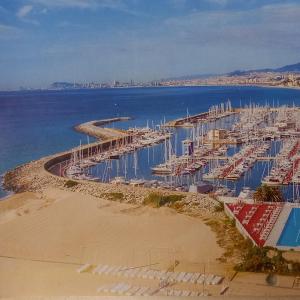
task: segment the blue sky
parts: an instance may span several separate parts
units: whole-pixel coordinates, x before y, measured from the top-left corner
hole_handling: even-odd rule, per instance
[[[44,87],[55,81],[88,81],[139,80],[143,81],[190,74],[219,73],[240,69],[248,69],[264,67],[275,67],[300,61],[300,1],[252,0],[0,0],[0,89],[12,89],[21,86]]]

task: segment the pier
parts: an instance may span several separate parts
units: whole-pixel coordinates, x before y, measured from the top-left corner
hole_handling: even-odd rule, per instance
[[[74,129],[79,132],[84,133],[97,139],[102,139],[92,143],[76,147],[70,150],[51,157],[44,165],[45,170],[55,175],[64,176],[66,167],[71,160],[74,153],[79,153],[82,159],[92,156],[100,152],[104,152],[114,148],[121,144],[131,143],[133,138],[131,133],[127,131],[111,128],[99,127],[114,122],[131,120],[133,118],[127,117],[119,117],[117,118],[112,118],[101,120],[96,120],[88,122],[75,126]]]
[[[113,118],[101,120],[97,120],[91,121],[75,126],[75,130],[77,131],[99,139],[105,140],[113,138],[118,138],[127,136],[129,134],[125,131],[120,129],[110,128],[101,127],[101,126],[115,122],[132,120],[131,119],[133,118],[127,117],[116,117],[118,118]]]
[[[209,112],[206,112],[198,114],[192,116],[188,116],[183,118],[176,119],[166,123],[164,126],[167,127],[191,127],[196,124],[198,123],[211,121],[215,121],[238,113],[237,111],[230,111],[232,112],[228,112],[225,114],[221,114],[217,116],[211,117],[209,117]]]
[[[221,103],[221,104],[216,106],[216,105],[211,106],[207,112],[205,112],[190,116],[188,112],[186,117],[181,118],[167,122],[164,126],[167,127],[193,127],[195,124],[203,122],[217,121],[217,120],[233,115],[240,113],[240,109],[232,109],[230,101],[227,101],[227,103]]]

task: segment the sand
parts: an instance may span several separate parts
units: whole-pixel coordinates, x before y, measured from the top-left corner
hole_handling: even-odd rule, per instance
[[[13,196],[0,204],[0,255],[0,296],[41,295],[97,295],[96,290],[103,278],[93,275],[89,278],[76,272],[79,264],[88,262],[96,265],[102,263],[121,265],[136,266],[154,264],[156,268],[164,269],[173,265],[175,259],[179,261],[178,270],[183,269],[195,270],[203,267],[204,262],[213,268],[218,257],[222,254],[222,250],[216,243],[214,235],[209,228],[199,219],[180,214],[169,208],[162,208],[158,209],[147,207],[113,202],[82,194],[50,188],[44,191],[43,197],[36,193],[25,193]]]
[[[79,274],[76,270],[83,264],[88,263],[93,265],[104,264],[131,266],[151,265],[156,269],[166,269],[173,266],[175,259],[178,264],[174,271],[203,272],[205,266],[206,273],[212,273],[225,276],[225,285],[233,274],[230,266],[226,266],[215,261],[224,251],[217,245],[215,235],[202,219],[180,214],[169,208],[164,207],[157,209],[134,204],[114,202],[77,192],[65,191],[55,188],[47,188],[41,193],[23,193],[14,195],[0,203],[0,297],[59,296],[96,296],[98,286],[120,282],[126,282],[132,285],[158,286],[158,281],[147,279],[134,279],[111,276],[94,275],[91,271]],[[266,274],[238,273],[230,283],[226,295],[269,296],[300,295],[300,288],[293,287],[293,277],[278,277],[278,285],[274,287],[266,286]],[[202,291],[202,285],[178,283],[173,288]],[[205,287],[213,295],[219,295],[222,285]]]

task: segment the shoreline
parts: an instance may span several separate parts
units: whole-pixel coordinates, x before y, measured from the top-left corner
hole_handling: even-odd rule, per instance
[[[96,182],[85,180],[71,180],[76,183],[72,188],[66,187],[66,182],[71,179],[61,176],[54,172],[50,171],[55,166],[70,159],[73,150],[79,147],[44,157],[39,159],[19,166],[5,173],[3,186],[6,190],[11,191],[17,194],[21,192],[41,192],[46,188],[58,188],[62,190],[67,190],[83,192],[93,196],[100,197],[104,194],[120,193],[125,203],[131,203],[142,204],[145,198],[150,194],[157,191],[163,195],[184,195],[187,204],[194,199],[199,202],[203,201],[202,206],[204,210],[204,215],[213,213],[215,207],[218,203],[217,201],[204,195],[185,192],[174,191],[158,188],[139,187],[127,185],[114,185],[110,183]],[[86,133],[97,138],[101,135],[104,139],[93,143],[81,146],[81,152],[88,152],[99,147],[104,148],[107,146],[109,147],[121,140],[130,138],[126,131],[121,131],[117,129],[98,127],[99,124],[104,125],[116,121],[128,120],[128,117],[123,117],[87,122],[76,126],[77,130],[82,130]]]
[[[273,88],[292,89],[296,89],[296,90],[300,89],[300,86],[280,86],[249,84],[250,85],[240,84],[226,84],[222,85],[218,84],[208,84],[190,85],[186,84],[188,85],[172,85],[150,86],[143,86],[121,87],[117,87],[97,88],[93,88],[71,89],[42,89],[20,90],[1,90],[0,92],[8,92],[6,93],[15,92],[21,92],[19,93],[26,92],[48,92],[71,91],[82,90],[91,91],[95,90],[120,89],[145,89],[166,88],[170,88],[175,87],[173,88],[183,87],[181,88],[188,87],[250,87]]]

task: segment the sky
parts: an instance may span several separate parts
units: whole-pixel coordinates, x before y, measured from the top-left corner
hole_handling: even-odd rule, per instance
[[[13,89],[21,87],[48,87],[53,81],[88,82],[107,82],[115,80],[126,81],[146,81],[184,75],[222,73],[230,71],[280,66],[300,62],[300,0],[281,1],[275,0],[0,0],[0,89]]]

